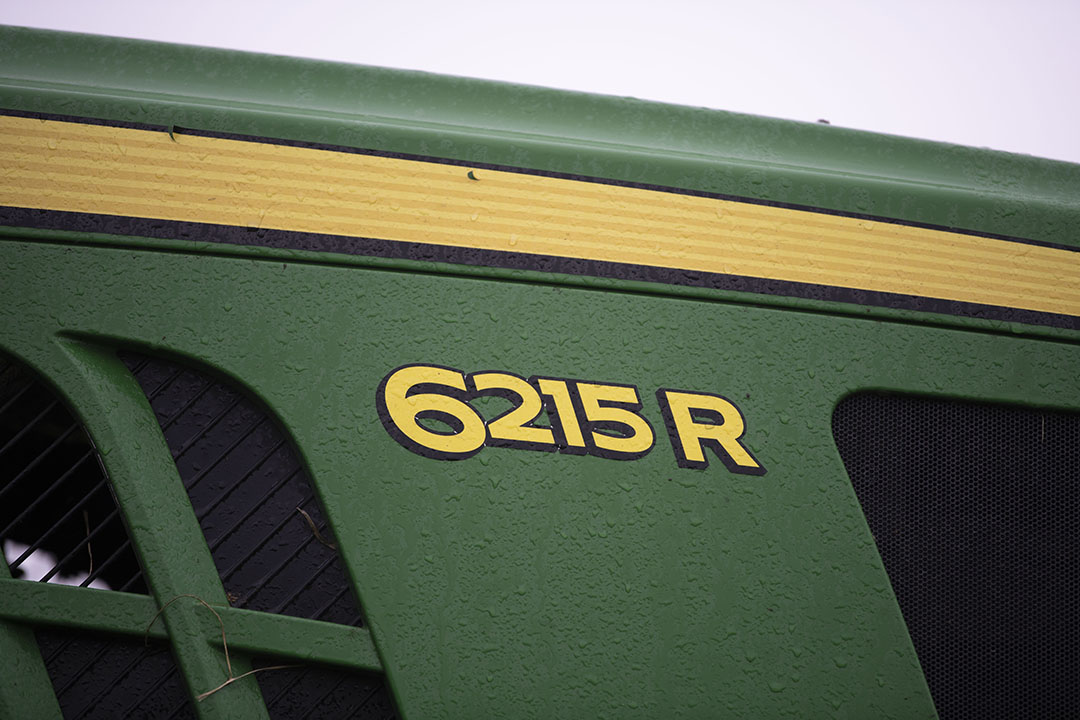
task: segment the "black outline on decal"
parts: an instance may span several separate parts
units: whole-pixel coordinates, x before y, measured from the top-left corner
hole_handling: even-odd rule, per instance
[[[434,449],[414,441],[401,431],[391,417],[386,404],[385,391],[389,379],[400,370],[411,367],[435,368],[459,373],[464,377],[464,373],[456,368],[428,363],[407,363],[393,369],[382,378],[376,389],[376,403],[377,413],[381,423],[391,437],[406,449],[421,456],[438,460],[462,460],[474,456],[486,447],[484,443],[474,450],[463,453],[452,453]],[[435,383],[419,383],[406,390],[406,397],[425,392],[444,395],[453,399],[461,400],[463,393],[456,388]],[[431,412],[439,421],[446,422],[441,417],[442,411],[427,411],[421,410],[414,416],[420,420],[421,414]],[[484,424],[483,416],[465,400],[462,401]],[[459,433],[444,433],[424,427],[425,431],[440,435],[451,436]],[[461,431],[465,427],[462,422]]]
[[[643,408],[640,391],[636,385],[630,384],[566,379],[567,384],[573,383],[572,395],[577,399],[575,408],[579,413],[579,422],[590,455],[609,459],[626,461],[639,459],[645,456],[656,446],[656,431],[652,424],[641,412]],[[632,432],[632,427],[618,421],[600,420],[593,420],[588,417],[581,398],[580,388],[581,383],[599,387],[631,388],[638,399],[637,403],[628,403],[609,400],[597,400],[597,406],[601,409],[608,408],[626,410],[640,418],[649,429],[651,436],[649,445],[645,450],[637,452],[628,452],[601,448],[596,444],[593,435],[597,433],[614,438],[629,439],[638,433],[627,434],[613,426],[621,426]],[[611,430],[618,434],[611,434],[605,430]]]
[[[457,368],[429,363],[409,363],[394,368],[383,377],[376,390],[376,406],[380,422],[392,438],[411,452],[436,460],[459,460],[472,457],[485,447],[493,447],[590,456],[619,461],[635,460],[646,456],[656,447],[657,438],[656,429],[643,412],[640,389],[634,384],[618,383],[535,375],[527,379],[515,373],[501,370],[483,370],[466,374]],[[661,387],[655,393],[678,467],[690,469],[706,469],[709,465],[707,449],[711,450],[731,473],[759,476],[765,475],[767,470],[741,440],[747,429],[746,417],[736,403],[720,394]],[[439,369],[462,375],[465,390],[433,382],[415,383],[404,392],[406,398],[419,394],[436,394],[458,401],[470,409],[484,425],[485,439],[479,448],[465,453],[446,452],[415,442],[404,433],[391,418],[386,402],[386,387],[391,377],[402,370],[414,367]],[[698,438],[705,460],[701,462],[688,460],[666,395],[673,392],[692,396],[717,398],[731,404],[743,424],[743,431],[735,440],[757,464],[756,469],[739,465],[716,439]],[[539,413],[526,422],[516,426],[551,431],[555,443],[527,442],[493,437],[489,426],[523,408],[525,397],[511,388],[498,385],[481,390],[476,387],[475,376],[489,374],[513,377],[528,384],[549,416],[550,428],[536,425]],[[650,432],[650,443],[643,451],[630,452],[601,448],[595,440],[597,434],[619,439],[629,439],[637,434],[633,426],[618,420],[593,420],[586,412],[581,393],[581,385],[632,390],[637,402],[624,402],[598,397],[596,402],[598,409],[617,409],[631,413],[642,421]],[[552,394],[541,392],[539,384],[542,379],[558,383],[566,388],[573,415],[581,433],[584,446],[572,446],[567,443],[563,419]],[[454,436],[465,430],[465,422],[455,415],[438,410],[424,409],[414,412],[415,421],[432,420],[446,424],[451,430],[447,432],[421,426],[426,432],[443,436]],[[512,404],[511,408],[488,420],[471,404],[472,399],[486,396],[502,397]],[[726,420],[720,412],[690,405],[688,409],[693,423],[722,426]]]
[[[464,377],[472,398],[490,396],[503,398],[512,404],[511,408],[485,422],[487,434],[486,445],[492,447],[520,449],[544,452],[554,452],[558,450],[553,427],[545,427],[534,425],[536,421],[546,408],[543,397],[535,386],[523,377],[512,372],[500,370],[484,370],[470,373]],[[524,406],[525,398],[512,389],[504,386],[497,386],[483,390],[476,389],[475,376],[484,374],[503,375],[516,378],[530,388],[539,404],[539,409],[533,417],[515,427],[549,431],[552,435],[552,442],[532,442],[492,437],[491,426],[515,412]]]
[[[0,207],[0,223],[12,226],[302,250],[390,258],[601,277],[828,301],[1079,330],[1080,316],[902,294],[725,274],[669,269],[652,266],[386,240],[289,231],[279,231],[204,223],[8,207]],[[84,124],[176,133],[264,144],[297,147],[508,172],[701,197],[859,219],[902,226],[929,229],[1075,252],[1078,247],[962,228],[717,193],[565,173],[310,142],[56,114],[0,109],[1,115]]]
[[[532,375],[528,381],[540,396],[548,415],[551,428],[553,432],[558,452],[564,454],[584,456],[589,453],[586,428],[582,422],[583,412],[573,381],[565,378],[541,375]],[[582,435],[583,445],[570,445],[567,440],[562,416],[556,404],[554,396],[540,391],[539,380],[546,380],[563,383],[567,389],[567,393],[573,412],[575,420]]]
[[[656,396],[672,446],[678,467],[686,469],[706,469],[709,465],[707,449],[711,450],[731,473],[756,476],[764,476],[767,472],[766,468],[741,440],[745,435],[748,429],[745,415],[735,402],[721,394],[662,387],[656,391]],[[698,439],[704,459],[703,463],[687,459],[680,435],[667,399],[668,392],[716,398],[723,400],[733,406],[743,423],[743,431],[735,440],[757,464],[758,468],[750,468],[737,464],[718,441],[714,439]],[[720,414],[705,408],[696,409],[691,406],[690,413],[692,419],[696,416],[718,421],[710,424],[723,425],[725,420]]]
[[[423,382],[411,386],[406,393],[406,398],[419,394],[441,394],[468,404],[473,394],[468,390],[463,390],[453,387],[430,382]],[[429,367],[447,370],[464,373],[456,368],[427,363],[414,363],[401,367]]]
[[[459,418],[451,414],[436,410],[422,410],[413,416],[419,421],[423,420],[439,422],[451,428],[445,431],[418,423],[423,429],[429,432],[440,435],[451,436],[456,435],[463,431],[465,427]]]

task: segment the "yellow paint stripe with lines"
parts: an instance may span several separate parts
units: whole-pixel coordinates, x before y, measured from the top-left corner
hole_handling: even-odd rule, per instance
[[[1023,243],[799,210],[599,183],[483,169],[470,171],[460,166],[249,141],[16,117],[0,117],[0,205],[39,209],[218,224],[503,251],[754,277],[950,300],[1080,316],[1080,253]]]

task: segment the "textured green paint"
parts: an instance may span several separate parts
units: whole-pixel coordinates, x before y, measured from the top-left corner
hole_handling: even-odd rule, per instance
[[[26,718],[30,720],[61,718],[61,712],[32,629],[26,625],[0,620],[0,656],[4,664],[3,680],[0,684],[0,718]],[[0,608],[9,606],[7,587],[24,581],[12,580],[6,561],[0,561]],[[0,613],[0,617],[7,618],[6,614]]]
[[[0,682],[0,718],[25,718],[29,720],[61,718],[61,712],[45,667],[32,629],[9,622],[0,622],[0,655],[4,663],[3,682]]]
[[[148,629],[148,625],[159,608],[150,596],[120,592],[16,580],[0,580],[0,617],[40,625],[56,626],[159,639],[167,637],[160,623]]]
[[[387,150],[701,190],[1079,245],[1074,229],[1080,221],[1080,168],[1066,163],[825,126],[633,100],[316,61],[14,28],[0,29],[0,106],[31,110]]]
[[[287,249],[276,249],[179,240],[162,240],[67,231],[40,230],[28,228],[0,228],[0,239],[28,239],[41,242],[139,249],[144,248],[235,258],[274,259],[288,263],[376,268],[424,275],[431,274],[504,280],[517,283],[556,285],[602,290],[613,290],[718,302],[794,309],[803,312],[918,323],[922,325],[1029,336],[1076,343],[1080,342],[1080,332],[1063,328],[883,307],[778,295],[760,294],[717,289],[554,273],[385,258],[335,254]]]
[[[281,417],[301,448],[323,500],[403,711],[412,717],[515,716],[713,716],[724,711],[761,716],[930,716],[934,713],[893,595],[829,431],[831,411],[840,396],[868,387],[1059,407],[1080,405],[1077,348],[1071,344],[801,312],[553,286],[276,262],[9,242],[0,244],[4,348],[23,355],[59,331],[195,359],[244,382]],[[646,458],[631,463],[488,448],[466,462],[442,463],[408,453],[387,435],[375,415],[373,391],[384,373],[405,362],[435,362],[467,370],[487,368],[637,384],[654,428],[662,430],[652,394],[660,385],[722,393],[737,401],[748,419],[746,442],[770,472],[762,478],[729,475],[717,462],[703,472],[678,470],[664,436]],[[143,458],[154,439],[102,443],[109,454]],[[88,397],[72,396],[75,406],[105,406],[122,385],[117,381]],[[130,429],[151,419],[114,406],[110,415]],[[179,497],[156,503],[161,511],[190,507]]]
[[[300,660],[364,670],[378,671],[382,668],[368,629],[234,608],[217,608],[222,614],[230,649],[246,651],[250,655],[274,656],[280,658]]]
[[[331,522],[400,709],[408,717],[933,717],[934,710],[893,594],[829,431],[832,408],[849,391],[874,388],[1062,408],[1080,408],[1080,363],[1075,332],[841,304],[545,274],[92,235],[17,231],[0,244],[0,349],[22,357],[60,387],[102,450],[158,604],[190,591],[221,607],[226,603],[194,516],[142,392],[109,349],[124,344],[201,363],[246,385],[280,417],[302,452]],[[805,205],[1080,246],[1080,168],[1068,164],[784,121],[427,75],[8,28],[0,31],[0,107],[337,144],[639,182]],[[658,439],[650,455],[633,463],[488,448],[467,461],[445,463],[410,454],[388,436],[375,415],[373,391],[387,371],[409,361],[636,384]],[[721,393],[738,403],[748,421],[747,444],[770,471],[763,477],[732,476],[716,461],[704,472],[677,469],[652,393],[661,386]],[[345,666],[373,667],[379,662],[359,633],[231,610],[224,614],[236,650],[309,657]],[[162,615],[191,688],[197,693],[225,679],[214,616],[192,600],[181,600]],[[205,718],[263,713],[252,680],[232,685],[197,707]]]

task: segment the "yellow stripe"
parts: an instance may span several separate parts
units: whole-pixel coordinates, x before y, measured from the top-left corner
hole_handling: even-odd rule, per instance
[[[618,186],[489,170],[475,170],[473,181],[464,167],[253,142],[23,118],[0,117],[0,205],[297,231],[625,263],[861,289],[1080,316],[1080,252],[812,212]]]

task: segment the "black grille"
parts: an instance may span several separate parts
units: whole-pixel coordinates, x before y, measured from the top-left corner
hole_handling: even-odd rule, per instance
[[[106,476],[85,431],[51,389],[22,364],[0,354],[0,538],[12,577],[146,593],[139,565]]]
[[[226,384],[189,368],[124,352],[123,357],[149,398],[194,508],[231,604],[237,607],[360,626],[361,617],[308,477],[286,437],[264,410]]]
[[[232,606],[361,627],[362,617],[307,474],[283,431],[266,411],[225,382],[191,368],[125,351],[121,356],[145,392],[156,415],[198,519]],[[351,717],[378,718],[395,716],[382,676],[307,665],[300,669],[267,671],[256,675],[272,717]]]
[[[159,643],[144,644],[141,640],[129,641],[84,634],[38,630],[37,638],[65,720],[130,718],[183,719],[195,717],[183,680],[166,645]]]
[[[311,665],[302,667],[273,670],[256,674],[271,720],[290,720],[297,718],[330,720],[357,717],[385,720],[397,717],[382,677],[350,672],[328,667]],[[278,665],[289,661],[281,660],[272,662],[257,662],[256,666]]]
[[[833,434],[896,594],[940,716],[945,720],[961,718],[1074,718],[1080,709],[1080,520],[1080,414],[877,393],[860,393],[842,400],[833,414]]]

